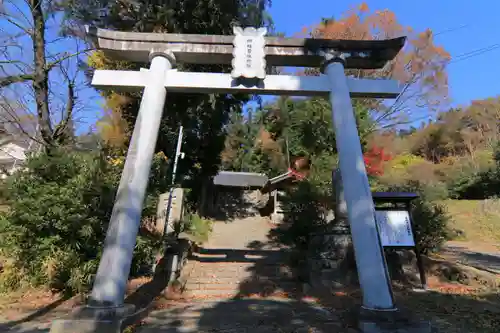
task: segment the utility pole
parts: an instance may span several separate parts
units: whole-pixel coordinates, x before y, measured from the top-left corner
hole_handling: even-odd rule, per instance
[[[174,158],[174,162],[172,174],[171,187],[169,191],[169,196],[166,209],[166,218],[164,226],[164,237],[167,235],[169,219],[171,208],[173,192],[173,190],[175,182],[177,167],[179,158],[184,158],[184,153],[182,152],[181,151],[183,135],[183,126],[181,125],[179,129],[178,139],[177,144],[176,153]]]

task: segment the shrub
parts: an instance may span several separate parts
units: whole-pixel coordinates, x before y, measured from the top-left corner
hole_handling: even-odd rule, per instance
[[[405,187],[409,184],[413,184],[418,187],[420,193],[425,196],[427,200],[438,200],[448,198],[448,190],[445,182],[441,181],[436,171],[436,165],[417,156],[409,154],[405,154],[396,157],[389,162],[383,175],[377,178],[377,187],[388,187],[392,188]]]
[[[323,196],[319,193],[317,188],[307,181],[303,181],[294,188],[288,189],[286,195],[281,198],[282,210],[284,214],[283,223],[279,224],[278,227],[272,230],[270,235],[275,243],[292,247],[300,253],[304,253],[308,249],[310,233],[321,230],[327,224]]]
[[[26,169],[18,172],[7,180],[7,199],[10,210],[0,214],[0,255],[10,259],[12,268],[10,276],[0,275],[0,279],[6,282],[12,280],[12,274],[17,275],[18,284],[7,283],[11,289],[24,284],[35,286],[45,286],[53,289],[79,292],[86,290],[92,281],[98,265],[120,175],[122,168],[118,165],[113,165],[100,154],[59,151],[50,156],[42,154],[29,160]],[[131,274],[138,274],[148,262],[153,260],[152,249],[155,239],[142,232],[138,239],[134,261],[131,270]]]
[[[439,250],[445,241],[451,239],[452,231],[448,226],[450,219],[447,213],[445,206],[429,201],[427,201],[423,198],[419,198],[412,203],[412,214],[415,231],[415,238],[423,254]]]
[[[195,242],[202,243],[208,241],[209,236],[212,231],[212,221],[203,218],[196,214],[187,214],[183,222],[183,231],[193,236]]]
[[[454,159],[450,166],[442,171],[446,176],[450,197],[457,199],[486,199],[500,194],[500,164],[494,161],[495,157],[498,152],[494,151],[480,151],[475,154],[475,158],[468,156],[464,156]]]

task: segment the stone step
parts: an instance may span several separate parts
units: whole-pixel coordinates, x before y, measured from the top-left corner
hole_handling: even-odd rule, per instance
[[[282,283],[293,282],[297,280],[292,277],[271,277],[269,276],[256,278],[251,275],[251,279],[244,279],[233,277],[221,277],[217,276],[203,277],[195,277],[191,276],[188,281],[188,283],[197,284],[229,284],[227,285],[237,284],[248,281],[252,281],[264,283],[270,283],[268,282],[277,283]]]
[[[322,329],[314,326],[318,324],[309,324],[305,323],[301,326],[288,324],[289,327],[281,327],[274,323],[268,324],[267,325],[260,323],[257,325],[254,324],[249,327],[234,326],[230,326],[218,328],[213,328],[211,325],[206,328],[204,324],[200,327],[199,323],[181,324],[177,324],[170,326],[162,325],[164,324],[154,325],[150,324],[136,328],[134,332],[141,333],[211,333],[215,332],[224,333],[246,333],[250,332],[267,333],[274,333],[278,332],[285,333],[329,333],[333,332],[338,333],[346,333],[357,332],[359,331],[350,329],[346,331],[339,322],[330,322],[322,325]]]
[[[339,320],[333,313],[313,305],[282,298],[249,299],[245,299],[194,302],[177,307],[161,310],[152,311],[144,321],[142,326],[138,327],[136,332],[148,333],[157,332],[235,332],[302,332],[340,332]]]
[[[243,251],[239,253],[193,253],[190,256],[191,259],[206,263],[233,262],[249,263],[264,262],[274,262],[284,260],[288,257],[277,251],[270,251],[266,254],[247,252]]]
[[[257,270],[253,267],[249,267],[229,268],[227,269],[215,267],[197,267],[191,271],[190,277],[195,278],[230,278],[234,277],[236,279],[248,278],[256,275],[256,273],[260,276],[264,276],[276,278],[281,277],[293,277],[293,272],[286,267],[270,266],[267,267],[259,267]]]
[[[198,298],[210,298],[210,299],[214,298],[229,299],[238,295],[239,293],[239,288],[228,289],[224,290],[212,289],[194,289],[186,288],[183,294],[185,297]]]
[[[227,284],[212,284],[208,283],[206,284],[200,283],[196,283],[188,282],[185,287],[186,290],[238,290],[240,285],[239,283]]]
[[[334,314],[312,303],[307,303],[287,298],[273,296],[264,299],[260,298],[241,298],[233,300],[220,299],[205,301],[203,300],[184,303],[180,306],[176,306],[166,309],[154,310],[149,313],[148,320],[150,322],[157,320],[186,320],[199,318],[201,316],[213,317],[215,316],[224,315],[224,313],[217,312],[218,309],[228,309],[232,319],[242,320],[246,320],[251,313],[256,314],[262,317],[273,317],[277,313],[287,316],[289,322],[291,315],[302,317],[313,314],[320,320],[331,320]]]
[[[284,263],[277,261],[266,261],[256,263],[254,262],[242,262],[236,261],[214,262],[196,262],[195,260],[191,261],[198,267],[219,267],[232,268],[230,269],[236,268],[240,268],[257,267],[255,266],[261,267],[265,267],[269,266],[272,267],[276,267],[285,266]]]
[[[298,285],[296,281],[292,280],[284,281],[283,280],[277,281],[267,280],[269,281],[235,281],[231,283],[219,283],[201,282],[197,282],[189,280],[186,284],[186,287],[192,289],[217,289],[221,290],[238,288],[242,284],[256,286],[271,286],[276,287],[289,288]]]
[[[227,277],[211,276],[209,277],[192,277],[191,276],[187,283],[194,284],[227,284],[229,285],[242,283],[240,282],[243,281],[239,279],[234,277]]]
[[[197,299],[205,299],[203,298],[211,299],[215,298],[228,299],[241,296],[258,295],[267,296],[278,295],[291,292],[294,293],[298,291],[298,288],[296,284],[291,284],[287,286],[275,286],[271,287],[259,286],[254,286],[250,287],[246,286],[242,288],[238,285],[221,289],[209,286],[205,288],[199,287],[188,287],[184,290],[183,295],[188,298]]]

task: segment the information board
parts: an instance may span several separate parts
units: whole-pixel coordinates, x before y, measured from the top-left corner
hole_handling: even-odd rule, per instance
[[[410,246],[408,247],[415,246],[415,243],[410,220],[409,212],[404,210],[376,210],[375,214],[379,235],[382,245],[387,247]]]

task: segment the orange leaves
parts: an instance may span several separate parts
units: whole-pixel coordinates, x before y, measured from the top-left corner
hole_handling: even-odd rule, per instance
[[[332,20],[320,25],[316,27],[316,37],[313,33],[313,37],[321,38],[334,39],[359,39],[357,40],[369,39],[369,28],[368,24],[362,21],[360,17],[357,13],[354,12],[347,16],[339,20]]]
[[[369,11],[368,4],[367,6],[366,2],[363,2],[358,8],[361,13],[367,12]]]
[[[418,39],[426,40],[430,38],[431,38],[432,34],[432,31],[430,29],[426,29],[428,30],[419,33],[418,35]]]
[[[400,23],[395,13],[388,9],[380,10],[370,10],[365,1],[345,12],[341,17],[325,21],[311,28],[303,28],[301,32],[313,38],[364,40],[376,40],[407,36],[409,41],[392,62],[382,69],[374,71],[362,70],[353,70],[348,73],[360,78],[391,78],[406,84],[405,89],[395,106],[387,110],[376,110],[391,113],[390,117],[380,118],[381,119],[391,119],[390,122],[407,121],[413,117],[420,118],[439,110],[441,105],[445,105],[448,97],[448,80],[446,67],[450,60],[450,54],[441,46],[435,44],[433,30],[417,31]],[[306,70],[305,75],[316,75],[318,70]]]
[[[274,151],[278,152],[281,151],[279,144],[275,141],[274,141],[270,132],[263,128],[261,128],[257,137],[256,144],[256,145],[261,147],[264,151]]]
[[[445,50],[442,46],[435,46],[434,49],[435,52],[442,57],[450,61],[451,57],[450,53]]]
[[[445,284],[444,283],[434,288],[437,290],[442,293],[451,294],[465,295],[469,294],[473,294],[478,289],[472,287],[460,284],[453,284],[449,283]]]

